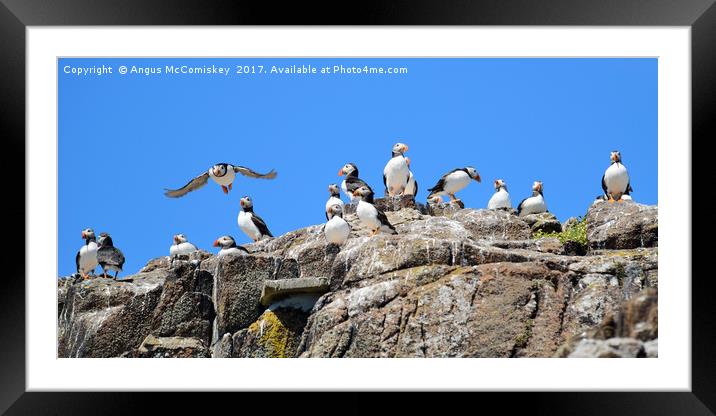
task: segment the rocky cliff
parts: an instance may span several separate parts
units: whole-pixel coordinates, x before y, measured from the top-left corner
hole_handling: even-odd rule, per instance
[[[410,201],[378,201],[400,234],[368,237],[353,213],[346,216],[354,231],[344,247],[326,244],[319,224],[246,246],[252,255],[221,258],[202,251],[176,259],[171,265],[167,257],[151,260],[140,272],[124,280],[63,278],[58,281],[58,356],[63,357],[553,357],[648,357],[657,355],[658,209],[631,202],[597,204],[589,208],[583,223],[572,219],[561,225],[550,213],[518,218],[513,212],[465,209],[454,206],[419,206]],[[582,240],[576,236],[584,225]]]

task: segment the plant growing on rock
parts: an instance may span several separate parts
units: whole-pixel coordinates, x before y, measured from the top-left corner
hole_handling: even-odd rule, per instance
[[[533,234],[533,239],[548,238],[557,238],[565,247],[565,251],[581,255],[585,254],[588,248],[587,233],[587,223],[586,218],[579,217],[577,222],[570,226],[565,228],[562,232],[553,232],[547,233],[543,231],[538,231]]]

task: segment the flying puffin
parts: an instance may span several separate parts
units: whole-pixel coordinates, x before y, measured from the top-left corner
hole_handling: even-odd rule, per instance
[[[329,207],[329,210],[331,217],[325,225],[324,229],[324,233],[327,241],[334,244],[341,245],[346,241],[351,231],[350,225],[342,218],[343,208],[341,205],[336,204]]]
[[[107,278],[107,270],[116,272],[114,278],[116,280],[119,272],[121,271],[125,260],[123,253],[117,248],[113,246],[113,241],[108,233],[101,233],[98,240],[99,246],[97,253],[97,260],[103,271],[103,277]]]
[[[378,209],[373,205],[374,199],[373,201],[374,194],[370,188],[362,186],[355,190],[353,194],[359,201],[356,209],[356,213],[361,222],[371,230],[371,237],[382,231],[391,234],[397,234],[397,232],[384,213]]]
[[[265,174],[258,173],[246,167],[233,165],[225,163],[217,163],[206,172],[189,181],[184,187],[174,190],[166,189],[165,195],[174,198],[181,197],[190,192],[200,188],[207,184],[209,178],[213,179],[216,183],[220,185],[226,195],[232,188],[232,184],[235,178],[236,173],[241,173],[242,175],[254,178],[271,179],[275,178],[277,174],[274,169]]]
[[[184,234],[177,234],[173,236],[174,243],[170,247],[169,252],[172,259],[178,255],[186,255],[198,250],[198,248],[193,244],[189,242]]]
[[[238,224],[242,231],[248,235],[253,241],[258,241],[266,236],[273,237],[266,224],[262,219],[253,212],[253,204],[251,198],[245,195],[240,201],[241,210],[238,216]]]
[[[340,191],[338,185],[334,184],[330,184],[328,188],[330,195],[329,199],[326,203],[325,208],[326,219],[330,220],[332,216],[330,209],[333,205],[338,205],[343,209],[344,204],[340,197]]]
[[[235,254],[244,255],[249,254],[249,252],[246,248],[237,245],[233,237],[231,236],[222,236],[214,241],[213,246],[216,247],[222,247],[217,255],[220,258],[227,255]]]
[[[546,212],[547,210],[543,195],[543,186],[541,181],[535,181],[532,188],[532,196],[521,201],[517,210],[519,216],[523,216],[531,214]]]
[[[510,197],[507,188],[506,184],[503,179],[498,179],[494,181],[494,186],[496,191],[490,199],[488,203],[488,209],[495,209],[506,208],[508,209],[512,207]]]
[[[602,188],[606,197],[611,204],[615,201],[621,202],[623,195],[629,195],[633,190],[630,185],[630,182],[628,172],[625,166],[623,165],[620,152],[615,150],[610,153],[611,164],[606,170],[602,178]]]
[[[429,198],[434,195],[445,195],[449,196],[451,201],[457,200],[454,194],[463,189],[473,180],[481,182],[480,174],[472,167],[468,166],[469,167],[455,169],[442,176],[435,186],[429,189],[430,193],[428,197]]]
[[[403,195],[405,191],[410,178],[409,159],[403,155],[408,150],[408,146],[402,143],[396,143],[392,149],[391,158],[384,168],[383,179],[387,195],[392,197]]]
[[[344,193],[349,197],[352,203],[356,198],[353,194],[354,191],[360,187],[363,186],[367,187],[371,192],[373,192],[369,185],[358,177],[359,173],[357,166],[353,163],[347,163],[339,170],[338,175],[341,176],[346,175],[346,179],[342,182],[341,187]]]
[[[77,272],[85,279],[89,278],[88,273],[94,274],[95,269],[98,265],[97,256],[98,247],[93,229],[88,228],[82,231],[82,237],[85,241],[85,245],[81,247],[76,256],[76,260]]]

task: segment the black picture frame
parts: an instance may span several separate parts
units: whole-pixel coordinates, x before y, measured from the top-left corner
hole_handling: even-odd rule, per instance
[[[716,83],[716,7],[713,0],[548,0],[432,1],[414,0],[357,2],[323,4],[319,2],[196,1],[188,0],[161,1],[23,0],[1,0],[0,6],[0,137],[3,141],[6,200],[4,204],[6,230],[3,236],[3,277],[0,289],[0,414],[124,414],[156,408],[166,412],[175,406],[189,413],[195,407],[203,412],[241,400],[233,397],[226,403],[219,399],[195,399],[180,393],[164,394],[159,398],[140,393],[25,393],[25,262],[16,251],[29,240],[20,221],[26,211],[25,181],[18,178],[25,169],[25,46],[27,26],[75,25],[257,25],[272,24],[427,25],[518,25],[689,26],[692,34],[692,155],[705,158],[710,156],[708,151],[698,152],[714,134]],[[532,414],[576,414],[581,415],[712,414],[716,408],[716,356],[713,352],[716,328],[712,315],[713,277],[708,273],[697,274],[695,266],[692,273],[692,392],[519,393],[514,398],[503,393],[482,394],[467,400],[487,411],[495,403],[501,412],[528,411]],[[692,189],[708,195],[716,181],[716,174],[692,158]],[[692,218],[699,221],[699,235],[711,236],[714,228],[710,206],[692,201]],[[404,411],[415,405],[426,410],[431,405],[442,405],[446,411],[454,406],[441,401],[392,399],[380,406],[380,410],[398,409]],[[365,413],[377,409],[376,401],[348,397],[349,406],[334,408],[334,412]],[[692,264],[703,264],[710,244],[700,244],[692,237]],[[272,404],[272,412],[284,405],[304,407],[313,400],[304,397]],[[689,276],[664,276],[686,281]],[[316,406],[328,411],[325,403]]]

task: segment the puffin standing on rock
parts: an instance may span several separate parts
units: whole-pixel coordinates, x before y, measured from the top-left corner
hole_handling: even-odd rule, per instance
[[[266,224],[263,219],[256,215],[253,210],[253,204],[251,198],[245,195],[240,201],[241,210],[238,216],[238,224],[242,231],[248,235],[253,241],[258,241],[264,237],[273,237]]]
[[[330,207],[329,208],[330,215],[331,217],[324,227],[324,233],[327,241],[334,244],[341,245],[347,240],[351,230],[350,225],[342,218],[343,214],[343,207],[337,204]]]
[[[207,184],[209,177],[220,185],[226,195],[232,188],[232,184],[237,173],[253,178],[272,179],[276,177],[277,173],[273,170],[265,174],[258,173],[246,167],[240,166],[236,166],[226,163],[217,163],[206,172],[189,181],[184,187],[174,190],[166,189],[165,195],[174,198],[181,197],[190,192],[200,188]]]
[[[435,186],[429,189],[430,193],[428,197],[429,198],[435,195],[440,196],[446,195],[449,196],[451,201],[458,201],[454,194],[463,189],[469,184],[472,179],[480,183],[481,179],[479,174],[474,167],[467,166],[469,167],[455,169],[447,173],[441,177]]]
[[[103,271],[103,277],[107,278],[107,270],[116,272],[114,277],[115,281],[118,277],[118,273],[122,271],[123,264],[125,263],[125,258],[122,252],[118,248],[114,247],[112,239],[108,233],[101,233],[98,241],[99,247],[97,253],[97,260]]]
[[[217,255],[220,258],[225,256],[234,254],[243,255],[249,254],[249,252],[246,248],[237,245],[233,237],[231,236],[222,236],[214,241],[213,246],[216,247],[222,247]]]
[[[170,257],[173,263],[174,258],[178,255],[185,255],[189,254],[198,250],[198,248],[193,244],[189,242],[184,234],[177,234],[173,236],[174,244],[169,248]]]
[[[408,146],[402,143],[396,143],[393,147],[391,157],[384,168],[383,179],[387,195],[391,197],[397,196],[401,196],[405,193],[411,174],[409,167],[409,159],[403,155],[408,150]]]
[[[355,190],[353,194],[359,201],[356,209],[356,213],[362,224],[366,225],[367,228],[371,230],[371,237],[382,231],[391,234],[397,234],[397,232],[384,213],[373,205],[374,199],[373,200],[374,194],[368,187],[362,186]]]
[[[546,212],[547,210],[543,195],[543,186],[541,181],[534,181],[532,189],[532,196],[521,201],[517,208],[518,216],[523,216],[527,215]]]
[[[602,188],[607,199],[611,203],[616,202],[614,201],[620,202],[624,199],[622,195],[629,195],[629,193],[633,191],[631,187],[628,172],[625,166],[623,165],[620,152],[615,150],[610,153],[611,164],[606,170],[602,178]]]
[[[329,199],[326,203],[325,208],[326,219],[329,220],[333,217],[332,216],[330,209],[333,205],[338,205],[343,209],[344,204],[340,197],[340,191],[338,185],[334,184],[330,184],[328,188],[330,195]]]
[[[507,188],[506,184],[503,179],[498,179],[494,181],[494,186],[496,191],[490,199],[488,203],[488,209],[509,209],[512,207],[510,197]]]
[[[97,256],[98,246],[93,229],[87,228],[81,232],[82,237],[85,241],[85,245],[81,247],[76,256],[77,273],[81,275],[84,280],[89,278],[88,272],[94,275],[95,268],[98,266]]]
[[[342,182],[341,187],[344,193],[349,197],[352,203],[356,198],[353,193],[357,189],[360,187],[366,187],[372,192],[373,192],[369,185],[358,177],[359,173],[357,166],[353,163],[347,163],[339,170],[338,175],[341,176],[346,175],[346,179]]]

